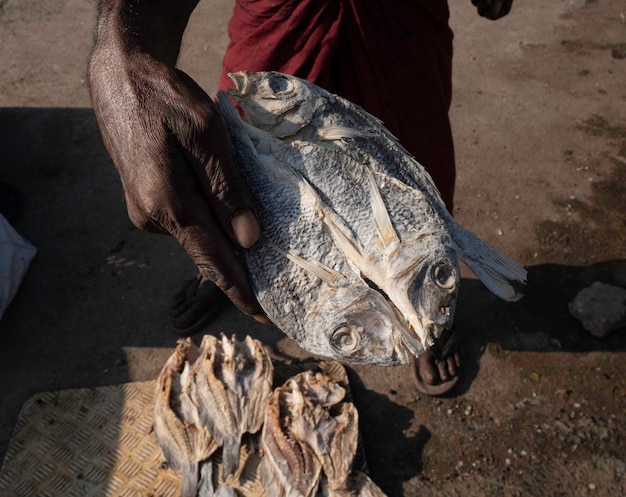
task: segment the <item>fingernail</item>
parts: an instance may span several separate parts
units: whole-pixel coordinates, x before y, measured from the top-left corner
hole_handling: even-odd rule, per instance
[[[266,315],[262,314],[256,314],[251,316],[256,320],[261,323],[270,325],[273,324],[272,322]]]
[[[260,227],[255,216],[252,211],[248,210],[238,215],[231,220],[231,228],[236,239],[239,245],[244,248],[249,248],[257,241],[260,235]]]

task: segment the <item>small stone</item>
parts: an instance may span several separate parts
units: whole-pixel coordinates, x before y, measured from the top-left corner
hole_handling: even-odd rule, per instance
[[[590,483],[588,486],[589,490],[596,490],[596,485],[594,483]]]
[[[583,327],[595,337],[602,338],[619,329],[626,326],[626,289],[598,282],[596,282],[581,291],[569,305],[569,313],[581,322]]]

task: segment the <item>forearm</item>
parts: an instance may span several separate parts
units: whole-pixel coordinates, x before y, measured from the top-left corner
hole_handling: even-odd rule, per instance
[[[100,0],[94,38],[92,57],[100,50],[117,53],[127,56],[137,53],[146,54],[171,67],[175,65],[178,55],[184,31],[190,16],[199,0]]]

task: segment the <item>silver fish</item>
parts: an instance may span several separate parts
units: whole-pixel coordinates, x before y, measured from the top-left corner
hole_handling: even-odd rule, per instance
[[[227,125],[233,155],[256,200],[256,207],[262,230],[261,238],[252,248],[243,252],[243,258],[257,299],[271,320],[304,349],[315,354],[345,362],[391,366],[409,362],[411,356],[422,352],[418,343],[408,350],[405,337],[409,334],[405,323],[401,322],[397,312],[379,292],[372,288],[354,270],[321,221],[318,205],[304,191],[306,184],[293,181],[293,173],[270,154],[260,155],[246,132],[247,124],[242,121],[226,95],[221,93],[218,98],[218,105]],[[267,134],[267,144],[275,139]]]
[[[249,122],[255,126],[286,140],[304,140],[338,150],[375,171],[391,176],[420,192],[428,198],[436,215],[446,226],[458,255],[477,275],[489,290],[502,299],[509,301],[518,300],[522,296],[510,282],[526,283],[526,270],[457,224],[446,208],[429,174],[402,146],[380,121],[360,107],[307,81],[277,72],[258,72],[242,71],[229,75],[236,86],[229,92],[243,109]]]
[[[287,170],[292,169],[301,174],[300,181],[309,186],[304,188],[304,195],[309,195],[323,215],[323,221],[331,233],[336,244],[359,272],[385,294],[409,323],[412,334],[404,337],[408,347],[416,343],[429,347],[453,321],[458,286],[460,281],[457,257],[447,229],[434,212],[428,197],[394,179],[372,171],[344,154],[309,142],[293,141],[289,143],[278,143],[271,149],[271,156],[283,164]]]

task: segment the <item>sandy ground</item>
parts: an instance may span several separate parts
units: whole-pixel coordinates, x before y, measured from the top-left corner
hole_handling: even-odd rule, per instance
[[[616,496],[626,493],[626,337],[623,329],[604,339],[594,339],[568,314],[567,305],[578,291],[597,279],[626,287],[626,5],[622,0],[517,0],[510,17],[494,23],[479,18],[468,0],[451,2],[456,52],[452,116],[459,167],[455,216],[467,228],[529,268],[527,295],[519,304],[504,304],[491,295],[469,272],[463,280],[456,322],[464,334],[464,378],[456,395],[441,400],[417,394],[406,368],[355,367],[351,370],[367,456],[373,478],[390,496],[465,495]],[[19,293],[0,325],[0,458],[4,454],[21,405],[36,392],[154,379],[176,341],[166,329],[169,300],[182,281],[194,275],[194,268],[173,239],[138,232],[128,221],[118,178],[103,147],[89,103],[84,74],[95,10],[94,3],[81,0],[0,0],[0,180],[16,184],[26,196],[26,210],[16,224],[18,231],[40,249]],[[232,1],[203,1],[193,17],[179,63],[210,93],[214,93],[221,54],[227,42],[225,27]],[[282,353],[305,356],[275,328],[261,325],[227,307],[205,331],[252,334]],[[410,91],[410,80],[398,83],[398,91]]]

